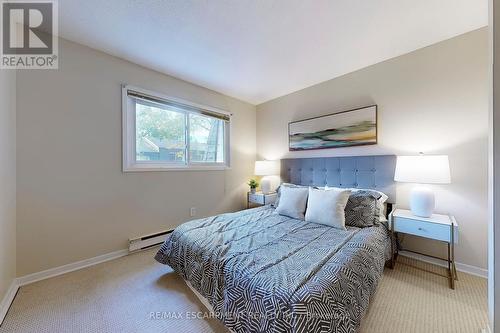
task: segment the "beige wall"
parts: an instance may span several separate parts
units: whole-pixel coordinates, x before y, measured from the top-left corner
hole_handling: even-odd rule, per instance
[[[256,150],[255,128],[256,120],[255,106],[222,95],[207,89],[167,76],[74,43],[60,40],[60,70],[22,71],[18,74],[18,124],[17,141],[18,164],[17,185],[18,216],[17,237],[18,263],[17,272],[19,276],[126,248],[128,238],[172,228],[189,219],[189,207],[197,207],[199,217],[222,212],[238,210],[244,207],[246,187],[245,183],[252,174]],[[185,171],[121,173],[121,86],[123,82],[183,99],[228,110],[233,113],[231,136],[232,169],[227,171]]]
[[[485,28],[440,43],[302,90],[257,106],[257,149],[259,158],[276,159],[287,157],[345,156],[379,154],[414,154],[421,151],[431,154],[448,154],[450,158],[452,179],[452,185],[435,186],[438,212],[448,212],[455,215],[460,226],[460,238],[456,254],[458,262],[487,269],[487,236],[488,116],[488,34]],[[379,145],[371,146],[292,153],[288,151],[287,122],[377,103],[379,110]],[[407,238],[405,245],[443,255],[445,246],[438,247],[425,241]],[[402,183],[398,186],[397,203],[398,207],[407,207],[410,186]]]
[[[16,275],[16,115],[15,111],[16,93],[16,78],[15,71],[9,70],[0,70],[0,303],[6,293]]]

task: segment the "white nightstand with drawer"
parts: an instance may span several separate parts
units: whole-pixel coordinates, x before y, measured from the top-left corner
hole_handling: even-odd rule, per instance
[[[254,193],[248,192],[247,195],[247,208],[251,208],[250,207],[251,204],[260,205],[266,205],[271,204],[275,202],[277,198],[277,193],[275,193],[263,194],[262,192],[258,192]]]
[[[455,281],[457,277],[454,256],[454,246],[458,239],[458,224],[453,216],[446,215],[434,214],[429,218],[419,217],[412,214],[410,210],[396,209],[390,216],[392,234],[397,238],[399,233],[413,235],[446,243],[448,248],[448,255],[447,259],[440,258],[417,252],[404,249],[408,252],[412,252],[431,257],[447,261],[448,265],[448,278],[450,282],[450,288],[454,289]],[[393,266],[398,253],[396,248],[393,258]]]

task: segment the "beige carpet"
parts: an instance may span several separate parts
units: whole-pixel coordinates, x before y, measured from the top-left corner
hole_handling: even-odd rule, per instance
[[[21,333],[97,332],[101,333],[158,332],[166,333],[199,332],[227,332],[223,325],[215,319],[203,318],[204,307],[183,282],[169,267],[158,264],[152,258],[156,248],[147,251],[22,287],[19,291],[0,329],[0,333]],[[456,291],[449,290],[446,279],[398,263],[394,270],[387,269],[361,328],[361,333],[422,332],[461,332],[468,333],[479,332],[487,324],[487,280],[460,273]],[[400,257],[400,261],[415,264],[417,262]],[[152,316],[156,311],[161,313]]]

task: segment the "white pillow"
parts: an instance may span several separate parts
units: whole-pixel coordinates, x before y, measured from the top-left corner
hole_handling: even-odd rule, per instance
[[[350,190],[338,189],[318,190],[320,189],[309,188],[309,193],[307,205],[307,210],[305,216],[305,220],[308,222],[318,223],[345,230],[345,208],[351,192]]]
[[[304,213],[306,209],[307,200],[308,196],[308,187],[293,187],[283,186],[280,190],[280,199],[276,211],[278,214],[287,216],[298,219],[304,219]]]

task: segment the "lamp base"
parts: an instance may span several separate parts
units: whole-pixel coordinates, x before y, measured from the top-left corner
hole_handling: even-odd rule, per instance
[[[271,193],[271,180],[269,176],[264,176],[261,180],[260,187],[261,185],[261,191],[264,193],[262,194],[267,194]]]
[[[435,196],[433,191],[429,187],[421,186],[417,186],[412,189],[410,196],[410,208],[412,212],[415,216],[424,217],[428,218],[432,216],[435,206]]]

